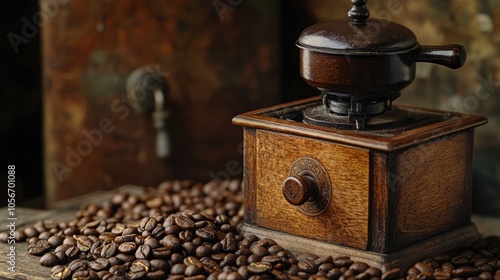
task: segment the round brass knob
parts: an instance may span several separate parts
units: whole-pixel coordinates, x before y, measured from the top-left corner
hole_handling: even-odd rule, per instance
[[[296,175],[298,176],[290,176],[284,180],[282,188],[283,194],[286,200],[292,205],[299,206],[309,201],[313,201],[317,198],[318,192],[318,187],[316,183],[312,177],[306,176]]]

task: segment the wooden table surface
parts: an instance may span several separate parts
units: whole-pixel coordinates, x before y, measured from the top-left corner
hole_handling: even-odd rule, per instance
[[[16,229],[21,229],[27,226],[43,220],[62,221],[69,221],[74,218],[74,214],[80,207],[83,204],[91,201],[95,203],[109,199],[115,192],[97,192],[85,196],[69,200],[61,203],[53,210],[45,210],[22,208],[16,208]],[[15,243],[16,254],[15,273],[9,271],[8,257],[7,254],[11,245],[0,243],[0,279],[50,279],[50,268],[39,265],[39,261],[40,257],[29,255],[27,252],[27,242]],[[482,236],[495,235],[500,236],[500,217],[488,217],[473,215],[473,220]],[[138,194],[142,194],[142,188],[135,186],[124,186],[118,189],[124,191],[131,193]],[[8,210],[5,207],[0,210],[0,221],[7,221]],[[8,228],[2,224],[1,231],[4,231]]]

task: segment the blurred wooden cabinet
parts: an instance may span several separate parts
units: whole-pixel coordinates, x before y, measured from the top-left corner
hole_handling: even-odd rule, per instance
[[[241,176],[241,130],[231,124],[232,117],[242,112],[276,103],[279,99],[280,65],[279,44],[280,39],[278,1],[256,0],[249,1],[205,0],[159,0],[133,1],[104,0],[100,1],[41,1],[41,10],[54,11],[44,24],[42,31],[45,165],[46,196],[49,207],[56,201],[92,191],[117,187],[124,184],[154,185],[167,178],[186,178],[206,180],[212,177]],[[165,159],[157,158],[155,151],[156,132],[150,114],[136,114],[127,98],[125,86],[127,78],[139,66],[158,72],[165,77],[170,88],[166,100],[170,113],[168,125],[172,151],[171,156]]]

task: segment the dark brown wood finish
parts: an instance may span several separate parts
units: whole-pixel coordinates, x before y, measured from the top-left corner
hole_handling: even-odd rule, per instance
[[[387,172],[389,165],[387,153],[383,152],[373,151],[370,154],[370,214],[369,219],[370,225],[369,250],[380,252],[384,252],[389,239],[388,236],[391,226],[388,224],[393,221],[389,219],[389,189],[390,179],[389,172]]]
[[[472,131],[468,130],[436,139],[395,153],[394,167],[389,169],[395,172],[394,183],[389,188],[391,204],[389,217],[393,222],[392,233],[386,247],[388,251],[395,250],[404,246],[452,229],[470,222],[471,193]]]
[[[442,136],[455,132],[485,124],[488,121],[483,117],[474,115],[453,113],[407,106],[396,108],[403,108],[409,112],[415,114],[422,113],[444,117],[444,120],[424,126],[414,128],[410,130],[390,130],[383,133],[371,132],[362,132],[351,130],[332,129],[332,128],[311,125],[279,118],[276,115],[280,112],[298,110],[303,108],[320,104],[320,96],[282,104],[245,113],[238,116],[233,119],[233,123],[237,125],[281,132],[287,134],[298,135],[310,138],[334,142],[346,145],[351,145],[381,151],[391,151],[405,148]]]
[[[256,133],[255,129],[248,128],[244,128],[244,158],[243,187],[244,200],[245,214],[245,221],[252,224],[256,223],[256,191],[257,177],[252,174],[253,170],[256,170],[257,145]]]
[[[245,150],[245,157],[256,159],[245,166],[245,182],[251,185],[245,187],[245,191],[251,193],[245,200],[247,205],[252,205],[252,209],[247,209],[247,217],[251,217],[246,223],[263,231],[271,230],[378,253],[398,253],[411,244],[416,244],[426,239],[470,223],[471,156],[473,128],[486,122],[484,118],[477,116],[403,107],[403,109],[415,114],[426,114],[433,117],[440,116],[440,120],[412,127],[382,131],[353,131],[314,126],[289,119],[281,119],[281,115],[288,116],[309,106],[316,106],[318,100],[314,98],[255,111],[238,116],[232,121],[244,127],[245,135],[254,130],[244,143],[250,147]],[[309,216],[283,198],[282,184],[290,176],[289,171],[294,162],[301,157],[310,157],[319,161],[327,171],[332,188],[330,206],[317,216]],[[358,173],[365,170],[369,173]]]
[[[328,142],[261,130],[257,130],[256,159],[255,169],[249,171],[250,176],[255,177],[255,184],[249,187],[256,191],[256,208],[251,210],[256,212],[256,225],[267,228],[290,233],[296,235],[335,243],[361,249],[366,249],[368,241],[369,187],[369,152],[365,149],[332,144]],[[296,206],[289,203],[285,198],[282,192],[282,184],[288,176],[290,168],[295,161],[304,157],[313,158],[319,162],[328,173],[331,187],[331,200],[326,210],[321,214],[313,216],[302,213]]]

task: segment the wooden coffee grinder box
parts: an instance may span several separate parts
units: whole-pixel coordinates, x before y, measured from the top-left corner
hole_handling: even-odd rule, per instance
[[[279,244],[294,251],[336,256],[346,256],[375,265],[391,263],[404,267],[430,256],[434,256],[472,243],[479,237],[475,225],[470,222],[471,212],[472,155],[474,127],[485,124],[487,119],[477,116],[396,105],[392,103],[414,79],[416,62],[436,63],[455,69],[465,64],[466,51],[461,45],[429,46],[419,45],[412,31],[396,23],[378,19],[368,19],[369,14],[364,1],[354,1],[348,18],[319,23],[306,29],[297,41],[300,52],[300,72],[305,82],[321,91],[321,97],[284,104],[239,115],[232,120],[235,124],[243,126],[244,138],[244,186],[245,222],[241,228],[244,232],[275,239]]]

